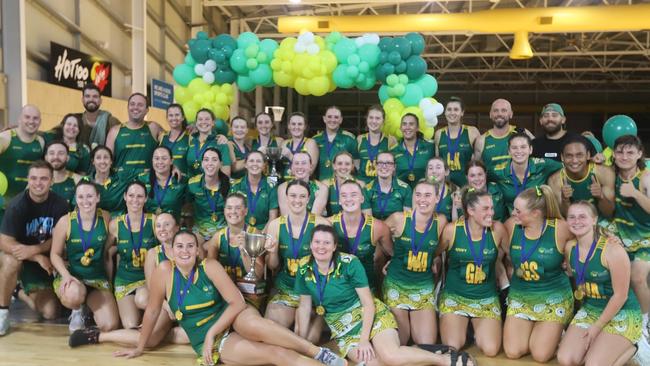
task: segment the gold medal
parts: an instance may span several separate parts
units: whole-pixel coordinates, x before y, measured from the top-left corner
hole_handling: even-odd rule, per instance
[[[91,248],[87,249],[84,253],[84,256],[89,257],[90,257],[94,256],[95,252],[93,248]]]
[[[193,168],[195,169],[199,169],[200,167],[200,162],[197,161],[193,163]]]
[[[158,207],[155,212],[156,215],[160,215],[162,213],[162,209],[159,207]]]
[[[414,173],[410,173],[408,176],[408,180],[412,182],[416,181],[415,180],[415,176]]]
[[[213,222],[217,222],[217,217],[216,213],[212,213],[211,215],[211,219]]]
[[[181,321],[183,317],[183,313],[182,313],[179,308],[175,313],[175,317],[177,321]]]
[[[255,226],[256,224],[256,219],[253,215],[252,217],[250,217],[249,221],[250,225]]]
[[[325,308],[321,305],[320,305],[316,307],[316,311],[317,315],[323,316],[325,313]]]
[[[523,278],[524,273],[523,269],[519,268],[517,268],[516,272],[516,276],[520,278]]]
[[[325,167],[328,168],[331,166],[331,161],[329,160],[328,159],[325,163]]]
[[[91,258],[87,256],[84,256],[80,258],[80,263],[84,266],[86,267],[90,265],[92,260],[91,259]]]
[[[581,287],[580,287],[574,291],[574,296],[576,300],[581,301],[584,297],[584,292],[583,292]]]

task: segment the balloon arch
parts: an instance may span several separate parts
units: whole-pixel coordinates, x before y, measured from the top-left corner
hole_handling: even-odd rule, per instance
[[[198,110],[204,107],[212,110],[218,118],[227,120],[234,95],[233,82],[241,91],[250,92],[259,86],[270,87],[275,85],[293,88],[301,95],[322,96],[338,88],[368,90],[380,81],[379,98],[386,114],[384,132],[401,138],[399,127],[401,117],[408,112],[418,116],[420,129],[427,138],[432,138],[438,117],[443,111],[443,106],[433,98],[438,88],[436,78],[426,73],[427,65],[421,55],[425,47],[424,37],[417,33],[409,33],[402,37],[380,37],[376,34],[366,34],[357,38],[349,38],[335,31],[323,38],[310,32],[283,39],[279,44],[273,39],[260,39],[254,33],[246,32],[239,35],[236,39],[224,33],[211,38],[204,32],[199,32],[196,37],[188,41],[189,51],[183,63],[176,66],[172,74],[176,83],[175,98],[184,108],[186,119],[192,123]]]

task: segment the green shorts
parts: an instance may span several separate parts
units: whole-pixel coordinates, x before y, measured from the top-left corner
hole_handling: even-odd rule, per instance
[[[112,291],[112,287],[107,279],[79,279],[85,286],[93,288],[102,291]],[[62,297],[59,291],[62,279],[62,277],[57,275],[54,279],[52,285],[54,291],[58,298]]]
[[[571,288],[563,289],[559,289],[555,292],[547,293],[520,292],[514,291],[511,287],[507,301],[508,306],[507,315],[517,318],[531,321],[544,322],[556,322],[564,325],[568,324],[573,313],[574,298]]]
[[[452,314],[472,318],[480,318],[501,320],[501,309],[498,295],[493,296],[482,299],[473,299],[469,298],[442,290],[438,304],[438,309],[442,317],[445,314]]]
[[[115,280],[115,287],[114,292],[116,300],[119,300],[125,297],[134,293],[138,288],[146,286],[145,280],[142,280],[131,283],[124,283],[123,282]]]
[[[429,283],[419,284],[406,284],[393,280],[389,277],[386,277],[383,285],[383,302],[391,308],[414,311],[421,310],[435,310],[435,296],[433,279]]]
[[[621,336],[627,339],[634,344],[640,341],[642,334],[642,316],[639,309],[621,309],[610,322],[609,322],[601,329],[608,333]],[[584,304],[578,311],[571,322],[571,325],[586,329],[597,321],[602,313],[603,309],[598,308]]]
[[[297,308],[300,300],[300,296],[296,294],[291,290],[282,286],[278,286],[271,291],[271,296],[269,300],[268,304],[278,304],[293,308]]]
[[[38,263],[30,261],[23,261],[22,269],[20,273],[19,279],[24,292],[28,295],[36,291],[43,290],[48,290],[52,288],[53,277],[46,272]]]

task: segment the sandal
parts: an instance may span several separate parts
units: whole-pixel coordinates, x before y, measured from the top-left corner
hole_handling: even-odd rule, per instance
[[[453,352],[457,352],[457,351],[454,347],[442,344],[418,344],[417,347],[435,354],[449,354]]]
[[[452,351],[450,354],[450,366],[457,366],[458,360],[460,356],[461,365],[464,366],[468,366],[468,361],[471,361],[473,366],[478,366],[477,362],[474,357],[467,352],[462,352]]]

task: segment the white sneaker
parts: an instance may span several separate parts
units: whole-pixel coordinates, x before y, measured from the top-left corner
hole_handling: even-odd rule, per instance
[[[642,337],[640,341],[637,344],[637,351],[631,361],[633,365],[635,364],[641,366],[646,365],[650,365],[650,346],[646,338]]]
[[[72,333],[77,330],[84,329],[85,325],[85,323],[83,313],[83,308],[81,308],[76,310],[72,310],[71,314],[69,318],[70,322],[69,323],[69,329],[70,333]]]
[[[8,332],[10,324],[9,319],[9,310],[7,309],[0,309],[0,336],[3,336]]]

